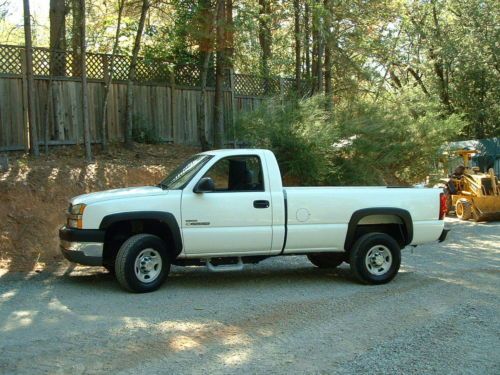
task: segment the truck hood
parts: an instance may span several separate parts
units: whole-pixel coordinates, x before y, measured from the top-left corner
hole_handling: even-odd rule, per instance
[[[153,186],[144,186],[142,187],[134,187],[118,189],[109,190],[91,193],[78,196],[71,199],[70,202],[73,205],[83,203],[87,205],[94,203],[105,201],[128,198],[133,198],[158,195],[163,195],[168,194],[168,190],[163,190],[162,188]]]

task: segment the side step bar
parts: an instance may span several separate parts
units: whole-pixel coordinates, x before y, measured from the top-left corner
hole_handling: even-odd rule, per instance
[[[238,257],[238,261],[236,264],[220,265],[214,265],[211,263],[211,259],[206,259],[206,266],[210,272],[215,272],[238,271],[239,271],[243,270],[244,266],[244,264],[241,257]]]

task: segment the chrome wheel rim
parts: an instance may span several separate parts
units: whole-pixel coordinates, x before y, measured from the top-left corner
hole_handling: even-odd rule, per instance
[[[156,280],[160,274],[162,269],[162,260],[161,256],[158,251],[151,248],[148,248],[141,251],[136,258],[134,266],[135,275],[141,282],[146,283],[150,283]]]
[[[372,275],[379,276],[384,274],[389,271],[392,264],[392,254],[389,249],[389,248],[383,245],[376,245],[369,249],[366,255],[365,260],[365,264],[367,269]]]

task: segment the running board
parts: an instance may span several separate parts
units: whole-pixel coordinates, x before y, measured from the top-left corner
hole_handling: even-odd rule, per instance
[[[214,266],[210,261],[210,259],[206,259],[206,265],[209,271],[214,272],[238,271],[239,271],[243,270],[244,266],[244,264],[241,257],[238,257],[238,263],[234,264],[222,265]]]

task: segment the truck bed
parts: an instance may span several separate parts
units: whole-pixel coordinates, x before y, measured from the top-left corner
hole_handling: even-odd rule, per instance
[[[439,199],[440,189],[416,188],[358,187],[291,187],[285,189],[287,209],[287,240],[285,248],[285,253],[297,253],[338,250],[343,251],[349,222],[354,212],[367,208],[382,208],[387,207],[404,209],[411,213],[411,218],[413,222],[413,235],[412,244],[418,244],[434,240],[439,237],[442,230],[442,222],[438,220],[439,210]],[[394,218],[383,215],[373,215],[363,220],[362,224],[370,225],[370,221],[385,222],[389,223],[394,222]],[[310,242],[314,238],[314,247]]]

